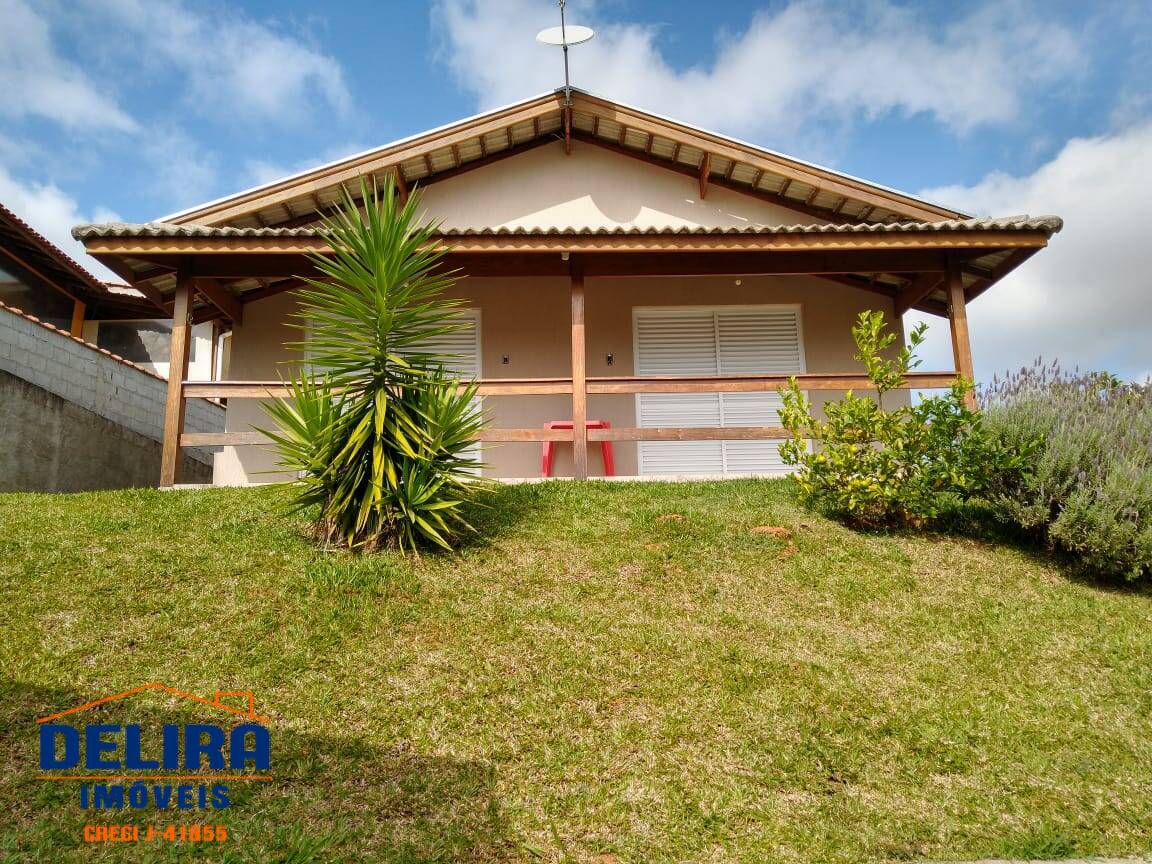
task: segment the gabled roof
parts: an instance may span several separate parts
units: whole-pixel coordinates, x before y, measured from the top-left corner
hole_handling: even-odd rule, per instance
[[[149,318],[164,314],[138,292],[126,286],[110,286],[89,273],[68,255],[5,206],[0,203],[0,265],[15,265],[67,295],[86,304],[88,318]]]
[[[709,184],[725,187],[835,223],[878,223],[964,219],[964,214],[858,178],[575,89],[570,110],[565,107],[562,91],[544,94],[398,141],[159,219],[166,223],[242,227],[295,227],[316,221],[317,215],[337,201],[342,186],[363,176],[380,180],[390,173],[402,190],[415,184],[428,185],[557,140],[585,142],[699,178],[702,190]]]

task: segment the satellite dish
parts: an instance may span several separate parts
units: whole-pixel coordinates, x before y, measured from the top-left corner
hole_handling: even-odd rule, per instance
[[[591,28],[579,25],[568,25],[547,28],[539,32],[536,37],[537,41],[543,44],[555,46],[562,46],[580,44],[593,38],[594,32]]]

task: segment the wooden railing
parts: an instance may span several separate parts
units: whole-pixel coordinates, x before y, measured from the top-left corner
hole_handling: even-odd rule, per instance
[[[710,393],[765,392],[785,387],[792,376],[803,390],[870,390],[871,385],[866,375],[859,373],[809,373],[794,375],[591,377],[586,378],[586,393],[590,395],[622,395],[644,393]],[[587,430],[586,441],[771,440],[789,438],[788,430],[780,427],[619,427]],[[182,388],[184,398],[283,398],[290,394],[280,381],[232,381],[204,382],[184,381]],[[479,382],[478,394],[488,396],[569,395],[573,392],[572,378],[527,378],[523,379],[487,379]],[[487,427],[476,439],[485,442],[575,442],[574,429],[514,428]],[[256,430],[217,433],[181,433],[179,440],[180,447],[230,446],[267,444],[268,438]],[[931,389],[948,387],[954,382],[957,372],[917,372],[906,375],[902,389]]]

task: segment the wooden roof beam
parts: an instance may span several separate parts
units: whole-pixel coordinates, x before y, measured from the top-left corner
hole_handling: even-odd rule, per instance
[[[708,185],[711,166],[711,153],[705,152],[701,161],[699,171],[699,196],[701,200],[705,199]]]
[[[652,131],[721,157],[734,159],[817,187],[824,191],[900,212],[907,218],[937,221],[942,219],[963,218],[963,214],[852,178],[780,155],[758,150],[712,133],[660,118],[584,93],[575,93],[573,99],[590,113],[602,113],[606,117],[638,131]]]
[[[220,225],[249,214],[256,209],[266,209],[285,200],[301,196],[302,192],[354,181],[362,175],[385,170],[399,162],[419,157],[425,150],[447,148],[453,143],[463,143],[533,118],[546,116],[560,109],[563,96],[555,94],[549,95],[460,123],[448,129],[437,130],[296,176],[180,214],[172,222]]]
[[[527,140],[514,146],[511,150],[502,149],[476,159],[467,161],[455,168],[449,168],[438,172],[430,178],[420,178],[419,183],[421,188],[450,179],[538,147],[553,143],[555,139],[548,137]],[[395,181],[401,204],[406,203],[410,193],[409,187],[403,176],[402,170],[398,164],[393,171]],[[307,214],[277,226],[286,228],[307,226],[319,221],[317,214]],[[354,196],[354,200],[359,204],[360,200],[358,196]]]
[[[708,182],[713,185],[809,215],[818,217],[830,222],[849,222],[847,218],[832,215],[826,210],[808,207],[804,201],[785,197],[780,193],[774,193],[766,189],[754,188],[746,184],[728,180],[721,177],[711,177]],[[628,148],[621,148],[615,142],[601,138],[595,138],[585,133],[579,133],[577,138],[599,147],[633,158],[639,159],[656,166],[696,178],[700,175],[698,169],[686,163],[657,156],[645,156],[642,152]],[[678,155],[678,150],[674,150],[673,156]]]
[[[895,300],[895,316],[900,317],[929,296],[944,279],[946,274],[941,272],[925,272],[914,277],[905,287],[901,289]]]
[[[968,302],[981,294],[991,286],[1003,278],[1022,264],[1038,251],[1039,247],[1033,248],[1019,248],[1015,250],[1003,261],[993,269],[992,273],[985,277],[978,278],[977,282],[967,289],[966,296]],[[961,268],[968,272],[966,268]]]

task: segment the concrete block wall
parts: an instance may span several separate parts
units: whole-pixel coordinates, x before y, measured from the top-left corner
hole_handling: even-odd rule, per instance
[[[162,441],[167,384],[166,379],[24,313],[0,303],[0,369],[142,436],[157,441]],[[225,408],[201,398],[187,401],[185,432],[219,432],[225,429]],[[188,457],[209,466],[213,465],[211,450],[188,450]]]

